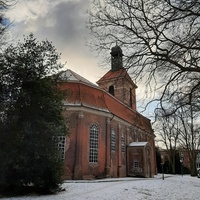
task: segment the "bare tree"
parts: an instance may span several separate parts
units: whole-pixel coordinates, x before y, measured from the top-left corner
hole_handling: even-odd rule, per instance
[[[187,95],[184,99],[184,94],[179,95],[180,99],[174,102],[172,101],[165,105],[166,109],[157,109],[156,114],[156,124],[155,128],[157,135],[161,142],[163,142],[170,155],[170,160],[173,170],[175,158],[175,151],[179,149],[181,151],[187,152],[188,157],[190,162],[191,175],[196,175],[196,154],[199,149],[200,141],[200,133],[199,118],[200,120],[199,112],[198,99],[196,95],[190,97],[190,104],[185,104],[185,101],[187,101]],[[177,111],[171,114],[173,110]],[[195,92],[192,94],[196,94]]]
[[[174,173],[175,175],[175,161],[176,157],[177,147],[179,144],[180,130],[179,132],[178,120],[175,114],[168,116],[166,115],[166,111],[164,110],[159,109],[158,111],[157,109],[156,116],[157,120],[155,124],[154,123],[154,128],[158,137],[157,141],[158,140],[166,148],[167,152],[169,155],[170,162],[169,163],[171,167],[173,175]]]
[[[18,1],[15,0],[0,0],[0,49],[2,49],[2,46],[6,44],[6,40],[5,33],[9,26],[9,23],[7,19],[6,21],[5,14],[5,13],[7,10],[8,9]]]
[[[145,78],[146,84],[150,90],[158,91],[162,92],[159,98],[161,104],[171,98],[175,98],[176,95],[183,92],[183,87],[191,85],[190,90],[184,91],[188,96],[195,90],[192,88],[198,88],[200,84],[200,1],[198,0],[152,0],[94,0],[89,14],[88,28],[90,28],[93,38],[92,42],[95,49],[100,52],[111,48],[117,42],[123,49],[126,60],[126,68],[132,71],[134,76],[138,79]]]
[[[200,132],[199,134],[200,128],[198,121],[199,119],[199,114],[194,111],[192,105],[189,106],[181,107],[179,111],[177,113],[177,117],[179,121],[179,127],[180,135],[179,139],[180,147],[181,148],[187,151],[188,157],[189,158],[191,171],[191,175],[196,175],[196,156],[198,149],[199,151]]]

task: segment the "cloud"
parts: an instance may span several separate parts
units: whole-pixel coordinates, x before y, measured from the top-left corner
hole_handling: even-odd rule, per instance
[[[60,0],[59,3],[53,3],[53,1],[43,0],[28,1],[22,0],[16,5],[17,6],[8,13],[9,16],[12,16],[10,20],[14,22],[15,28],[11,31],[14,31],[15,35],[21,36],[23,32],[24,35],[28,34],[31,32],[41,37],[46,37],[51,40],[55,40],[60,46],[63,46],[63,41],[68,45],[74,46],[83,43],[83,37],[86,37],[85,20],[86,22],[87,17],[85,13],[87,8],[89,4],[89,0],[74,1],[64,0]]]
[[[6,12],[7,16],[16,24],[21,23],[25,23],[31,19],[36,18],[41,15],[46,15],[47,12],[49,8],[52,4],[47,0],[20,0],[22,1],[17,1],[17,3]]]
[[[90,36],[86,27],[86,23],[87,17],[86,11],[89,7],[89,0],[20,0],[15,7],[7,12],[7,15],[13,23],[11,30],[12,36],[15,40],[21,39],[23,35],[28,35],[32,33],[40,40],[47,39],[52,42],[55,47],[62,53],[62,61],[63,63],[67,62],[66,67],[71,69],[93,82],[96,82],[105,71],[98,67],[98,60],[90,51],[89,47],[86,47],[85,38],[89,38]]]

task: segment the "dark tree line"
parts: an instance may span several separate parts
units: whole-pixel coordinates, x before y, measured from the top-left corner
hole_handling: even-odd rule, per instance
[[[0,195],[8,195],[30,193],[49,193],[59,191],[62,182],[63,164],[62,157],[58,144],[60,136],[64,136],[67,134],[66,121],[62,116],[63,108],[62,101],[65,95],[64,92],[59,89],[57,73],[64,67],[59,63],[60,55],[56,50],[52,43],[47,40],[39,42],[32,34],[15,44],[8,44],[6,38],[9,27],[8,21],[5,17],[5,12],[18,2],[14,0],[2,0],[0,3],[0,92],[0,169]]]

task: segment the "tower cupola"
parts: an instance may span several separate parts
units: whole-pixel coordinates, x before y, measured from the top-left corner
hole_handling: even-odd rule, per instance
[[[116,71],[121,68],[123,67],[123,60],[122,56],[123,58],[123,53],[121,48],[117,45],[111,49],[111,54],[110,52],[111,56],[111,69],[112,71]]]

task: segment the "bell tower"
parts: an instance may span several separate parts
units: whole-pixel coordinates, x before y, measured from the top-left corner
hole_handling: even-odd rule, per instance
[[[135,91],[137,87],[130,77],[126,70],[123,66],[123,54],[122,49],[118,46],[117,45],[111,49],[111,70],[108,71],[101,79],[97,81],[97,83],[101,88],[105,90],[116,98],[120,101],[128,106],[134,110],[136,110],[136,95]]]

